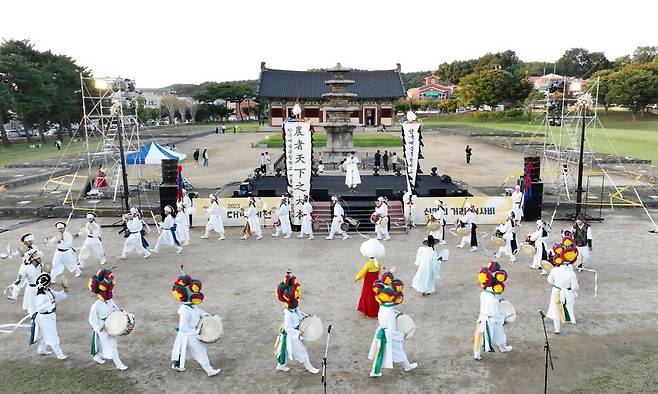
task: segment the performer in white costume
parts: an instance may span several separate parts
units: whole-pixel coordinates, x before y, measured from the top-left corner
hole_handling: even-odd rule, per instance
[[[498,233],[502,234],[502,237],[505,241],[505,245],[500,246],[495,256],[498,260],[503,253],[507,255],[512,263],[516,261],[515,253],[516,254],[518,250],[515,229],[515,225],[516,221],[514,212],[510,211],[507,218],[505,222],[500,225],[496,229]]]
[[[457,247],[462,248],[468,244],[471,246],[471,251],[476,251],[478,250],[476,218],[477,218],[474,207],[470,203],[466,203],[464,206],[465,211],[463,215],[461,215],[458,222],[458,226],[461,226],[469,229],[471,234],[463,236],[460,243]]]
[[[361,182],[358,166],[360,163],[360,159],[356,156],[353,150],[343,165],[346,172],[346,176],[345,181],[346,186],[351,189],[355,189]]]
[[[418,363],[410,363],[403,347],[405,338],[403,332],[397,330],[397,318],[401,313],[395,309],[395,305],[399,305],[403,300],[403,284],[401,280],[395,278],[391,272],[385,272],[380,278],[373,283],[373,290],[376,295],[376,299],[380,306],[378,314],[378,326],[371,344],[368,358],[372,361],[372,368],[370,372],[370,377],[377,378],[382,376],[382,368],[393,369],[393,363],[400,363],[405,371],[411,371],[417,367]]]
[[[348,239],[347,232],[342,230],[341,227],[344,221],[345,213],[343,208],[341,205],[337,196],[332,196],[331,200],[332,204],[332,216],[333,216],[329,235],[325,239],[331,240],[336,233],[342,235],[342,239],[344,240]]]
[[[290,370],[287,364],[287,358],[303,364],[306,370],[314,374],[320,372],[311,363],[299,329],[300,322],[305,316],[299,308],[299,300],[301,291],[301,287],[294,274],[288,271],[285,276],[283,281],[277,286],[276,294],[278,299],[284,306],[284,322],[277,337],[274,354],[277,359],[277,365],[275,369],[286,372]]]
[[[529,241],[534,244],[535,248],[535,252],[532,263],[530,267],[533,269],[541,269],[541,260],[548,260],[548,249],[547,242],[549,235],[548,229],[548,225],[541,219],[536,221],[537,227],[535,231],[530,234]],[[542,269],[540,274],[544,275],[547,273]]]
[[[170,245],[176,249],[176,253],[179,254],[181,253],[183,249],[177,237],[176,232],[176,227],[175,220],[173,216],[173,208],[167,204],[164,209],[165,217],[161,223],[156,223],[162,230],[157,240],[156,244],[154,248],[149,251],[153,252],[158,253],[162,244]]]
[[[193,204],[192,198],[190,196],[186,191],[186,189],[182,189],[183,198],[182,199],[182,204],[184,205],[185,213],[188,217],[189,224],[189,228],[193,227],[192,226],[193,215],[196,213],[196,209]]]
[[[66,229],[66,223],[60,221],[60,222],[55,223],[56,231],[62,235],[54,237],[47,241],[48,246],[56,245],[56,250],[52,262],[52,281],[56,282],[57,277],[62,274],[65,267],[70,273],[75,273],[75,277],[79,277],[81,274],[80,264],[78,262],[77,257],[73,248],[73,238],[70,233]]]
[[[584,221],[583,215],[582,215],[577,218],[574,226],[573,227],[573,237],[578,249],[578,260],[576,263],[579,270],[583,269],[585,263],[589,261],[592,248],[592,231],[590,225]]]
[[[447,243],[445,239],[445,229],[447,213],[447,210],[442,201],[436,199],[435,204],[437,206],[437,210],[432,213],[432,216],[439,226],[437,230],[433,231],[430,231],[430,235],[432,235],[436,241],[437,240],[440,245],[446,245]]]
[[[418,248],[415,262],[414,263],[418,268],[412,282],[412,287],[424,296],[434,293],[436,290],[436,282],[440,277],[440,273],[443,262],[448,260],[449,255],[449,251],[445,248],[438,254],[434,249],[436,242],[432,235],[428,235],[427,239],[423,241],[423,245]]]
[[[96,213],[91,212],[86,215],[88,221],[84,227],[79,230],[78,235],[79,236],[86,232],[86,237],[84,241],[79,254],[78,257],[81,267],[84,267],[89,258],[92,258],[99,261],[101,265],[106,264],[106,259],[104,250],[101,239],[102,232],[101,227],[96,221]]]
[[[180,372],[184,372],[187,355],[188,351],[209,376],[217,375],[222,369],[214,369],[210,363],[205,346],[198,338],[199,334],[199,323],[201,319],[209,314],[197,306],[203,301],[203,293],[200,292],[202,285],[200,281],[192,279],[189,275],[183,274],[175,280],[172,290],[172,294],[181,304],[178,310],[179,318],[178,330],[171,354],[172,368]]]
[[[410,227],[416,227],[415,224],[416,206],[417,196],[408,191],[403,194],[404,213],[406,225]]]
[[[124,214],[123,219],[126,223],[126,231],[128,231],[129,235],[124,242],[123,250],[120,259],[126,259],[128,254],[133,250],[142,255],[146,260],[151,254],[148,250],[148,243],[145,242],[144,235],[144,224],[140,217],[139,213],[136,208],[132,208],[130,213]]]
[[[7,298],[11,300],[17,300],[19,294],[21,289],[27,286],[27,282],[25,276],[21,276],[21,272],[24,268],[25,262],[25,254],[32,249],[36,249],[33,245],[34,239],[34,235],[31,233],[26,233],[20,237],[21,244],[18,251],[12,253],[13,256],[20,256],[23,260],[19,267],[18,274],[16,280],[5,289],[5,294],[8,292]]]
[[[113,272],[109,269],[103,268],[90,278],[89,285],[90,291],[99,297],[91,307],[88,320],[92,328],[91,353],[94,361],[100,364],[104,364],[106,359],[112,359],[117,369],[124,370],[128,368],[119,358],[117,343],[115,337],[108,334],[105,328],[105,322],[107,318],[112,312],[120,310],[113,300],[113,289],[115,285],[115,280]]]
[[[565,323],[576,324],[575,311],[575,300],[578,296],[579,284],[576,274],[573,269],[573,263],[577,260],[579,252],[574,243],[573,239],[569,237],[565,237],[560,244],[555,244],[553,247],[554,254],[552,263],[555,267],[550,270],[547,280],[552,287],[548,310],[546,316],[553,321],[555,334],[559,334],[561,330],[561,324]]]
[[[288,200],[287,196],[282,196],[280,204],[276,209],[278,220],[278,225],[275,225],[276,231],[272,236],[277,237],[281,234],[283,234],[283,238],[290,238],[292,234],[291,224],[290,219],[290,209],[288,205]]]
[[[379,196],[376,203],[376,207],[374,213],[378,215],[378,219],[375,225],[375,230],[376,236],[378,240],[390,240],[389,229],[390,222],[388,215],[388,201],[386,198]]]
[[[312,216],[313,212],[313,208],[309,200],[308,196],[304,196],[304,203],[302,207],[302,214],[300,234],[299,234],[298,238],[304,238],[307,234],[310,240],[314,239],[313,232],[312,224],[313,220]]]
[[[28,311],[33,310],[37,292],[37,284],[36,280],[43,271],[41,264],[41,259],[44,254],[35,248],[27,251],[23,258],[24,263],[21,268],[19,274],[26,284],[23,300],[22,309]]]
[[[207,239],[211,231],[215,231],[219,236],[219,240],[225,240],[225,232],[221,216],[223,212],[221,206],[217,197],[215,194],[210,194],[210,207],[206,210],[209,216],[209,218],[205,228],[205,234],[200,238]]]
[[[260,224],[260,219],[258,216],[258,212],[256,208],[256,201],[254,197],[249,197],[249,204],[247,209],[245,210],[244,215],[247,219],[247,222],[244,229],[242,238],[241,239],[245,240],[249,238],[249,236],[254,235],[258,241],[259,240],[262,239],[262,232]]]
[[[179,241],[184,247],[190,244],[189,225],[189,216],[185,212],[186,208],[183,203],[179,202],[177,205],[177,213],[174,222],[176,226],[176,234]]]
[[[47,273],[41,273],[37,279],[37,294],[34,301],[34,308],[28,312],[32,317],[32,325],[29,344],[31,345],[39,341],[37,352],[41,355],[49,355],[54,353],[58,359],[63,360],[67,358],[61,349],[60,345],[60,341],[57,330],[56,311],[56,304],[66,298],[66,288],[62,291],[54,291],[50,289],[51,279],[51,275]],[[50,346],[51,351],[47,350]]]
[[[507,273],[501,269],[497,262],[489,262],[487,267],[481,269],[478,275],[479,282],[483,290],[480,294],[480,311],[475,330],[473,348],[474,359],[481,360],[481,351],[494,352],[494,345],[498,346],[501,352],[510,352],[514,347],[507,345],[507,338],[503,326],[505,318],[500,309],[501,295],[505,288],[504,282],[507,280]]]
[[[520,190],[520,185],[516,185],[514,193],[513,191],[511,195],[513,205],[512,212],[514,213],[515,221],[515,225],[520,225],[521,220],[523,216],[524,198],[524,194]]]

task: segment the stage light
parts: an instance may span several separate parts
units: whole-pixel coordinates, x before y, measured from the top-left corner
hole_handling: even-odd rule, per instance
[[[431,170],[431,176],[437,176],[437,169],[438,171],[437,167],[432,167]]]
[[[373,175],[375,176],[379,176],[378,171],[379,173],[379,169],[376,167],[374,167],[373,170]]]
[[[396,169],[395,174],[397,176],[401,176],[401,171],[398,167],[398,169]]]
[[[101,91],[105,91],[109,89],[109,85],[107,80],[105,79],[95,79],[94,81],[94,85],[96,89]]]
[[[280,167],[275,169],[275,176],[277,177],[281,177],[282,175],[282,171]]]

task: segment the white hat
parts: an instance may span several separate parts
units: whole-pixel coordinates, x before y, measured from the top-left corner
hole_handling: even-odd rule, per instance
[[[286,200],[287,198],[287,196],[283,195],[281,196],[281,200]]]
[[[464,208],[466,209],[470,209],[472,206],[473,205],[469,202],[468,202],[464,204]]]
[[[31,233],[26,233],[21,237],[21,241],[23,242],[34,241],[34,235]]]
[[[137,208],[133,207],[131,208],[130,209],[130,213],[134,214],[138,214],[139,212]]]
[[[92,212],[90,212],[86,214],[86,218],[89,219],[93,219],[91,218],[95,219],[96,218],[96,214]]]
[[[186,189],[183,188],[181,189],[182,193],[186,193]]]
[[[337,201],[338,199],[338,197],[334,195],[334,196],[331,197],[332,202],[333,201]]]
[[[417,116],[413,111],[409,110],[406,115],[406,119],[411,122],[415,121],[417,118]]]
[[[164,207],[164,211],[167,212],[172,212],[173,210],[174,209],[170,206],[168,205]]]
[[[543,220],[541,219],[540,219],[536,221],[536,224],[540,226],[543,226],[544,224]]]
[[[63,222],[60,221],[55,223],[55,227],[58,229],[61,229],[66,228],[66,224],[67,223]]]
[[[443,205],[443,202],[440,200],[435,200],[434,203],[436,205]]]
[[[217,200],[217,196],[214,194],[210,194],[209,197],[210,199],[214,199]]]
[[[361,244],[360,249],[362,256],[369,258],[375,258],[375,259],[383,257],[385,254],[385,246],[381,242],[376,239],[372,238],[373,239],[369,239]]]

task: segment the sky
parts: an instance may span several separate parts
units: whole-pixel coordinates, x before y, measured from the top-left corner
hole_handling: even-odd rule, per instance
[[[658,31],[655,20],[658,10],[658,0],[626,0],[612,4],[602,1],[578,0],[421,1],[413,0],[308,0],[178,1],[164,0],[64,1],[5,0],[0,8],[0,39],[29,39],[40,49],[71,56],[81,65],[91,68],[96,76],[118,76],[134,78],[140,88],[154,88],[176,83],[257,79],[262,60],[271,68],[301,70],[334,66],[338,62],[345,66],[363,69],[392,69],[399,62],[405,72],[436,69],[440,63],[479,57],[485,53],[513,49],[522,60],[555,61],[569,48],[582,47],[592,51],[603,51],[609,59],[629,54],[639,45],[658,45]]]

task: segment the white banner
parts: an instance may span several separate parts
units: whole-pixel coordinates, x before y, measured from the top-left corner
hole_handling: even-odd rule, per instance
[[[416,223],[425,223],[427,215],[437,210],[436,200],[442,200],[447,210],[446,223],[455,223],[464,212],[463,208],[466,202],[473,204],[477,214],[476,224],[496,225],[504,222],[513,205],[511,197],[497,196],[485,197],[487,196],[473,196],[469,197],[417,197],[415,207],[415,217]]]
[[[421,124],[416,122],[406,122],[402,124],[403,144],[403,149],[407,175],[407,189],[415,195],[416,180],[416,176],[420,173],[419,160],[423,158],[421,154]]]
[[[310,122],[294,121],[288,121],[284,123],[284,140],[285,154],[286,174],[288,182],[288,192],[292,197],[291,204],[292,220],[292,224],[296,225],[300,225],[302,215],[301,211],[304,201],[304,197],[310,195],[311,185],[312,149],[312,132]]]

